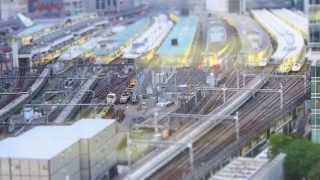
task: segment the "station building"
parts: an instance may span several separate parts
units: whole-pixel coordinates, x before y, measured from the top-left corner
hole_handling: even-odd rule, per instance
[[[95,119],[85,119],[77,122],[70,126],[44,126],[36,127],[19,136],[6,139],[0,142],[0,180],[60,180],[64,179],[73,180],[90,180],[100,178],[104,176],[108,176],[109,170],[116,164],[116,157],[115,153],[117,125],[115,120]]]
[[[70,16],[79,14],[85,12],[85,4],[87,0],[28,0],[28,9],[30,14],[34,17],[55,17]]]
[[[86,11],[89,12],[96,12],[99,14],[107,14],[111,13],[124,11],[132,9],[137,6],[139,5],[135,3],[137,1],[133,0],[92,0],[86,2]]]

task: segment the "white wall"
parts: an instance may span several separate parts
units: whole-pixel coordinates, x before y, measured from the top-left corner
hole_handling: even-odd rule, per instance
[[[269,179],[276,180],[284,180],[284,169],[283,165],[285,158],[285,154],[279,154],[278,156],[266,165],[251,178],[253,180],[271,180]]]

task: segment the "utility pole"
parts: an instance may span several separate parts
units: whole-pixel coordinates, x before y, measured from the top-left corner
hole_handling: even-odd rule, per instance
[[[240,72],[241,71],[237,70],[237,88],[240,88]]]
[[[307,87],[308,89],[307,84],[307,75],[305,72],[304,77],[304,93],[307,94]]]
[[[224,87],[222,88],[223,94],[223,102],[225,105],[226,101],[226,97],[227,99],[226,94],[226,88]]]
[[[279,89],[280,97],[280,107],[282,111],[283,109],[284,103],[284,99],[283,95],[284,97],[283,92],[283,85],[284,84],[280,83],[280,91]]]
[[[241,83],[243,83],[243,87],[247,86],[246,85],[246,74],[244,72],[242,75],[243,82]]]
[[[240,14],[245,14],[247,6],[246,5],[246,0],[239,0],[240,2]]]
[[[237,112],[235,118],[235,122],[236,136],[237,141],[241,140],[240,139],[240,135],[239,122],[239,112]]]
[[[189,152],[190,162],[191,176],[194,177],[194,158],[193,149],[193,145],[194,144],[190,143],[188,145]]]
[[[159,114],[160,113],[156,112],[154,114],[154,132],[156,137],[159,133],[158,120],[158,116]]]
[[[131,158],[132,153],[131,152],[131,148],[130,150],[132,142],[131,143],[130,133],[130,129],[127,133],[127,149],[126,150],[127,154],[128,168],[130,171],[132,161]]]

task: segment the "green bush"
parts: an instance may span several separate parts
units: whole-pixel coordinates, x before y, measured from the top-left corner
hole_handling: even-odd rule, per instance
[[[291,180],[300,180],[304,178],[314,180],[320,180],[320,145],[314,144],[307,140],[300,137],[291,136],[287,136],[282,134],[276,134],[271,137],[270,141],[271,147],[270,152],[271,150],[271,156],[273,157],[282,152],[286,154],[286,158],[284,164],[286,176],[286,179]]]

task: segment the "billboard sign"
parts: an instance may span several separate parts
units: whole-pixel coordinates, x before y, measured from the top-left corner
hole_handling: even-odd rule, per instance
[[[36,16],[49,17],[58,17],[62,15],[63,13],[63,0],[29,0],[29,11],[32,15]]]

